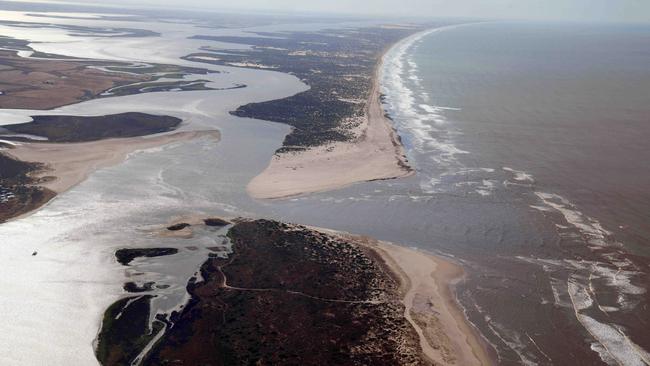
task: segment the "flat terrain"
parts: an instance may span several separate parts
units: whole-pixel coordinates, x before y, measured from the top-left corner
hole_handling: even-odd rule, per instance
[[[373,28],[332,30],[320,32],[295,32],[261,33],[247,37],[225,36],[197,36],[193,38],[209,41],[229,42],[251,45],[253,49],[230,52],[222,50],[212,54],[209,47],[204,47],[204,52],[189,55],[185,58],[194,61],[222,65],[277,71],[293,74],[310,86],[309,90],[287,98],[265,102],[244,105],[233,111],[234,115],[290,124],[294,129],[285,139],[280,153],[300,150],[333,142],[350,141],[359,138],[357,128],[365,117],[368,100],[372,91],[376,68],[385,49],[397,41],[415,32],[421,28],[410,27],[389,29],[377,27]]]
[[[91,173],[96,170],[121,163],[132,151],[143,150],[176,142],[186,141],[196,138],[204,137],[219,140],[219,131],[182,131],[148,137],[143,136],[126,138],[114,138],[95,141],[75,143],[54,143],[32,142],[22,144],[5,153],[15,158],[25,161],[42,163],[43,168],[33,174],[42,178],[38,184],[60,194],[81,182]]]
[[[219,138],[219,131],[202,131],[172,132],[182,123],[181,119],[169,116],[158,116],[141,113],[125,113],[121,114],[91,117],[73,116],[35,116],[31,122],[0,127],[0,139],[5,140],[5,150],[0,152],[0,221],[4,221],[30,212],[40,207],[54,197],[56,193],[62,193],[84,180],[92,171],[120,163],[133,151],[155,147],[200,137]],[[48,140],[34,140],[34,138],[44,138]]]
[[[83,142],[94,141],[111,138],[121,138],[142,136],[172,131],[178,127],[183,120],[169,116],[159,116],[132,112],[110,115],[88,117],[84,116],[46,115],[34,116],[32,122],[4,126],[0,128],[0,138],[11,139],[17,139],[13,137],[6,137],[6,135],[21,134],[37,136],[46,138],[47,142],[58,143]]]
[[[47,110],[96,98],[165,91],[213,90],[206,85],[206,80],[192,78],[184,79],[188,74],[203,75],[215,72],[203,69],[183,67],[172,65],[149,64],[145,65],[72,58],[58,55],[35,52],[30,48],[28,41],[0,36],[0,75],[0,109],[28,109]],[[129,29],[122,32],[116,29],[109,29],[78,27],[71,27],[78,34],[91,33],[96,37],[114,37],[157,36],[146,31]],[[30,24],[29,27],[38,27],[40,24]]]
[[[103,71],[89,67],[87,62],[64,60],[44,60],[23,58],[16,55],[14,51],[0,50],[0,108],[21,109],[35,109],[44,110],[75,103],[94,98],[106,90],[116,86],[147,80],[147,76],[122,73],[115,73]]]
[[[339,142],[311,148],[307,150],[275,154],[267,168],[253,179],[247,186],[247,191],[252,197],[260,199],[275,199],[339,188],[362,181],[398,178],[413,174],[399,137],[386,116],[380,101],[380,88],[378,75],[374,80],[366,108],[365,117],[360,120],[359,125],[352,130],[358,136],[355,140]],[[381,65],[377,65],[377,74]]]
[[[449,286],[462,277],[462,270],[454,264],[416,251],[348,234],[265,220],[235,219],[227,234],[233,249],[227,258],[210,255],[197,274],[188,282],[187,289],[191,297],[180,312],[156,315],[150,331],[123,330],[131,322],[138,324],[151,316],[146,296],[156,296],[156,285],[152,283],[139,287],[132,283],[124,284],[128,292],[143,292],[141,296],[131,296],[117,302],[107,310],[97,350],[98,357],[103,365],[120,365],[144,357],[143,365],[233,365],[238,364],[277,365],[486,365],[491,363],[482,345],[455,303]],[[186,223],[195,229],[209,223],[197,218]],[[191,235],[178,237],[179,246],[185,246],[193,240]],[[152,248],[135,254],[160,254],[160,248]]]
[[[43,170],[43,165],[36,163],[28,163],[17,160],[0,152],[0,223],[1,223],[13,217],[18,216],[35,209],[41,206],[52,198],[56,194],[52,191],[35,185],[39,181],[31,175]]]
[[[336,364],[366,364],[385,365],[426,363],[421,359],[416,334],[402,316],[403,307],[396,301],[398,284],[385,269],[361,249],[304,228],[292,228],[276,222],[260,221],[238,223],[229,232],[234,252],[229,259],[211,258],[200,269],[204,280],[189,287],[193,300],[164,336],[146,363],[151,365],[170,364],[194,365],[199,364],[298,364],[307,365]]]
[[[267,199],[280,198],[340,188],[358,182],[403,177],[412,173],[400,140],[387,117],[380,102],[379,76],[383,53],[394,43],[422,29],[422,27],[400,26],[332,30],[317,32],[296,32],[260,33],[247,37],[227,37],[197,36],[193,38],[205,40],[248,44],[252,46],[251,50],[211,53],[211,47],[203,47],[204,52],[188,55],[186,59],[199,62],[285,72],[295,75],[310,86],[309,90],[287,98],[265,102],[243,105],[231,113],[238,116],[281,122],[293,127],[265,170],[251,181],[246,189],[253,198]]]

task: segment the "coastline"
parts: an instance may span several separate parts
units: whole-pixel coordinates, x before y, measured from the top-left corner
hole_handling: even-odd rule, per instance
[[[217,363],[225,358],[224,353],[196,345],[201,344],[215,345],[215,337],[227,344],[240,347],[236,352],[243,361],[265,357],[270,361],[289,354],[331,361],[332,349],[343,350],[339,357],[361,360],[380,348],[396,357],[386,364],[483,365],[496,364],[487,345],[465,317],[453,294],[453,286],[463,279],[465,274],[461,267],[443,258],[367,237],[323,228],[259,219],[238,218],[212,219],[224,224],[232,244],[232,252],[225,256],[210,255],[201,266],[201,281],[189,280],[187,287],[192,299],[187,307],[169,319],[171,326],[159,337],[160,343],[145,359],[144,364],[160,364],[170,360],[186,363]],[[105,328],[103,353],[129,351],[122,363],[138,353],[139,349],[112,336],[128,325],[122,321],[116,328]],[[206,225],[205,217],[191,215],[183,218],[184,226]],[[234,329],[256,330],[260,338],[243,336],[249,332],[233,332]],[[148,320],[146,309],[129,315]],[[287,325],[287,319],[303,319],[304,325]],[[260,341],[265,344],[258,353],[249,353]],[[113,304],[135,299],[140,295],[131,294]],[[308,333],[319,330],[315,340],[305,336],[306,328]],[[189,231],[178,239],[183,240],[193,237]],[[166,249],[187,247],[168,244]],[[145,332],[136,333],[133,339],[143,336]],[[259,315],[265,313],[275,314],[266,318]],[[181,217],[167,223],[180,223]],[[364,327],[358,326],[362,320],[367,322]],[[162,253],[164,248],[150,249]]]
[[[437,365],[495,365],[489,349],[478,332],[469,321],[454,296],[453,287],[464,278],[465,273],[462,267],[446,259],[405,247],[367,237],[320,228],[311,228],[315,230],[343,237],[376,253],[387,268],[400,282],[400,291],[405,309],[405,317],[413,327],[420,338],[420,345],[425,356]]]
[[[45,168],[37,172],[33,177],[39,181],[36,185],[41,187],[51,194],[39,205],[32,207],[28,211],[7,220],[11,221],[26,217],[42,207],[58,195],[72,188],[87,179],[94,171],[116,165],[124,161],[132,152],[163,146],[173,143],[186,141],[201,137],[208,137],[219,141],[220,133],[216,130],[209,131],[187,131],[168,133],[156,135],[124,138],[113,138],[89,142],[69,143],[47,143],[33,142],[16,144],[12,149],[3,151],[6,155],[24,162],[36,162],[44,164]]]
[[[256,199],[278,199],[310,193],[322,192],[345,187],[360,182],[400,178],[412,175],[414,171],[408,164],[403,145],[381,103],[381,75],[384,56],[395,44],[386,49],[379,58],[373,76],[373,85],[368,99],[363,123],[358,127],[357,138],[350,142],[339,142],[312,148],[299,152],[274,155],[265,170],[251,180],[247,186],[248,195]]]
[[[376,249],[385,262],[408,286],[404,294],[405,316],[413,326],[420,337],[421,345],[424,353],[437,364],[480,365],[492,365],[493,361],[480,335],[467,320],[454,295],[453,286],[464,278],[465,273],[462,267],[445,259],[389,243],[379,242]]]

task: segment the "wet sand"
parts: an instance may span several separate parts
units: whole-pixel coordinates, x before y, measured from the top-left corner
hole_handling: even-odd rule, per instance
[[[285,153],[274,156],[266,169],[252,180],[247,187],[247,191],[251,197],[259,199],[273,199],[289,197],[304,194],[331,190],[344,187],[359,182],[398,178],[411,175],[413,171],[408,165],[403,146],[390,120],[386,116],[380,100],[380,75],[382,67],[382,61],[376,67],[373,85],[367,105],[366,117],[358,128],[357,139],[351,142],[340,142],[318,147],[295,153]]]
[[[452,288],[463,279],[465,274],[461,267],[447,260],[412,249],[373,239],[324,229],[316,229],[327,233],[340,235],[353,240],[358,244],[369,248],[376,252],[400,281],[400,290],[405,308],[405,318],[412,324],[420,338],[420,344],[424,355],[438,365],[490,365],[495,364],[486,344],[477,331],[467,320],[462,309],[457,302]]]
[[[48,189],[58,194],[63,193],[83,181],[94,171],[121,163],[127,158],[129,154],[139,150],[143,150],[202,137],[208,137],[216,140],[220,139],[220,133],[214,129],[210,131],[187,131],[144,137],[120,138],[78,143],[42,143],[38,142],[20,143],[10,150],[6,151],[7,154],[21,161],[44,163],[46,168],[33,177],[42,180],[38,185]]]

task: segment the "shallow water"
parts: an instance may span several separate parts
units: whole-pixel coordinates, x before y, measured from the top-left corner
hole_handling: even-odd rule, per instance
[[[248,88],[208,92],[154,93],[90,101],[49,111],[2,110],[4,124],[26,121],[31,114],[98,115],[131,111],[169,114],[183,118],[185,130],[220,129],[223,141],[219,143],[207,138],[133,153],[125,164],[93,174],[88,180],[70,191],[57,197],[48,205],[29,217],[0,226],[3,273],[0,288],[0,306],[7,317],[0,335],[0,346],[4,351],[0,357],[1,364],[48,364],[87,365],[96,363],[92,346],[103,310],[123,294],[122,285],[133,274],[115,262],[114,250],[124,247],[150,247],[171,242],[154,237],[144,229],[153,225],[164,225],[176,215],[205,211],[233,212],[235,208],[219,203],[219,197],[224,193],[242,186],[258,171],[262,169],[289,129],[282,125],[232,117],[227,113],[244,102],[262,101],[291,95],[307,87],[291,75],[240,69],[211,67],[223,73],[207,75],[213,86],[224,87],[244,82]],[[186,258],[191,265],[171,277],[151,268],[141,276],[143,282],[163,279],[173,286],[168,290],[182,289],[190,275],[198,269],[200,258],[186,253],[177,258]],[[175,36],[151,46],[152,60],[178,60],[178,64],[192,64],[179,60],[186,48],[175,47],[174,42],[184,38]],[[213,196],[216,201],[208,201],[198,192],[192,192],[197,188],[209,190],[219,187],[220,193]],[[75,47],[67,48],[65,41],[53,47],[61,54],[77,56]],[[98,49],[83,48],[90,54],[102,54],[103,42],[91,43]],[[131,59],[139,61],[148,60],[140,55]],[[158,30],[164,31],[166,25],[158,23]]]
[[[420,190],[438,198],[456,196],[440,208],[444,212],[460,211],[455,235],[466,236],[469,246],[455,246],[446,250],[481,267],[482,275],[474,277],[459,293],[471,316],[498,350],[503,363],[577,363],[644,364],[650,344],[645,329],[650,322],[647,291],[650,235],[646,221],[650,200],[649,139],[650,135],[650,53],[650,27],[636,26],[502,22],[461,25],[441,29],[413,42],[411,48],[395,58],[393,73],[387,73],[386,85],[389,105],[418,165]],[[589,305],[576,300],[588,295]],[[486,248],[483,259],[481,255],[477,247]]]
[[[648,101],[650,81],[648,46],[650,29],[562,24],[484,23],[448,27],[419,35],[396,46],[387,57],[383,80],[387,103],[418,174],[405,180],[364,184],[334,192],[293,199],[267,206],[281,218],[361,233],[452,256],[463,263],[472,275],[459,289],[458,295],[469,316],[497,351],[500,364],[644,364],[650,344],[646,330],[650,322],[647,285],[649,269],[647,223],[650,150],[646,142],[650,133]]]
[[[94,362],[91,345],[101,312],[119,296],[128,272],[114,261],[115,248],[158,246],[167,242],[150,235],[147,229],[183,215],[239,215],[268,217],[359,233],[450,256],[463,263],[471,275],[459,288],[458,295],[470,318],[497,350],[501,364],[551,364],[617,362],[633,365],[646,356],[630,342],[650,350],[644,330],[648,326],[646,258],[628,254],[629,247],[642,254],[646,238],[630,242],[607,217],[621,213],[615,201],[602,199],[610,191],[620,198],[618,186],[599,179],[609,169],[595,170],[596,176],[575,175],[562,159],[572,151],[588,155],[588,149],[574,149],[583,134],[578,120],[563,124],[572,109],[560,111],[535,105],[535,100],[546,100],[546,107],[555,106],[571,88],[544,90],[526,83],[540,82],[534,73],[521,71],[516,82],[507,79],[514,67],[500,58],[512,57],[518,66],[531,64],[527,49],[504,43],[511,54],[497,52],[492,65],[484,54],[498,45],[478,47],[492,39],[522,33],[525,39],[509,40],[517,44],[540,44],[555,50],[556,40],[576,31],[569,27],[542,42],[535,39],[547,29],[523,24],[483,24],[451,27],[408,39],[387,55],[383,79],[388,106],[418,171],[415,176],[400,180],[360,184],[337,191],[273,202],[257,202],[246,196],[246,182],[263,169],[289,129],[283,125],[233,117],[227,112],[246,102],[283,97],[305,89],[295,77],[271,72],[215,67],[228,72],[209,76],[220,87],[243,83],[249,87],[235,90],[145,94],[91,101],[58,109],[50,113],[92,115],[133,111],[170,114],[185,119],[185,129],[219,128],[223,138],[218,144],[205,138],[133,154],[124,164],[96,172],[89,179],[28,218],[0,226],[3,245],[1,302],[10,320],[0,338],[2,362],[23,364],[51,360],[83,365]],[[204,45],[199,41],[187,41],[187,35],[242,31],[194,29],[192,25],[126,22],[129,27],[156,30],[164,35],[159,39],[93,39],[88,48],[60,33],[54,42],[35,45],[35,49],[67,55],[206,66],[178,59]],[[625,220],[632,228],[647,196],[641,185],[628,196],[641,198],[623,202],[630,207]],[[45,112],[2,110],[5,123],[24,121],[28,116]],[[642,137],[620,127],[615,131],[634,140]],[[165,274],[150,269],[146,276],[158,279]],[[648,153],[642,144],[634,143],[636,154]],[[620,357],[632,348],[639,351],[624,361]],[[173,280],[177,287],[193,269]],[[522,116],[535,116],[530,124],[520,123]],[[565,151],[548,141],[562,141]],[[105,24],[127,26],[122,22],[101,21]],[[562,70],[547,70],[549,79]],[[542,124],[551,119],[560,129]],[[599,183],[587,190],[582,187],[593,181]],[[617,169],[623,179],[631,172]],[[34,29],[34,40],[45,36]],[[584,109],[597,104],[581,101]],[[507,83],[509,88],[495,87],[495,83]],[[628,108],[630,118],[640,115]],[[68,349],[80,349],[72,356]],[[601,34],[613,31],[597,29]]]

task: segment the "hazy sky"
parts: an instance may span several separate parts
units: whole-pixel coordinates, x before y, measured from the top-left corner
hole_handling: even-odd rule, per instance
[[[273,10],[284,12],[316,12],[385,15],[454,16],[459,17],[510,18],[584,20],[639,22],[650,22],[650,0],[227,0],[116,0],[76,0],[81,3],[95,3],[106,4],[111,3],[127,5],[153,5],[169,7],[185,7],[214,9]]]

